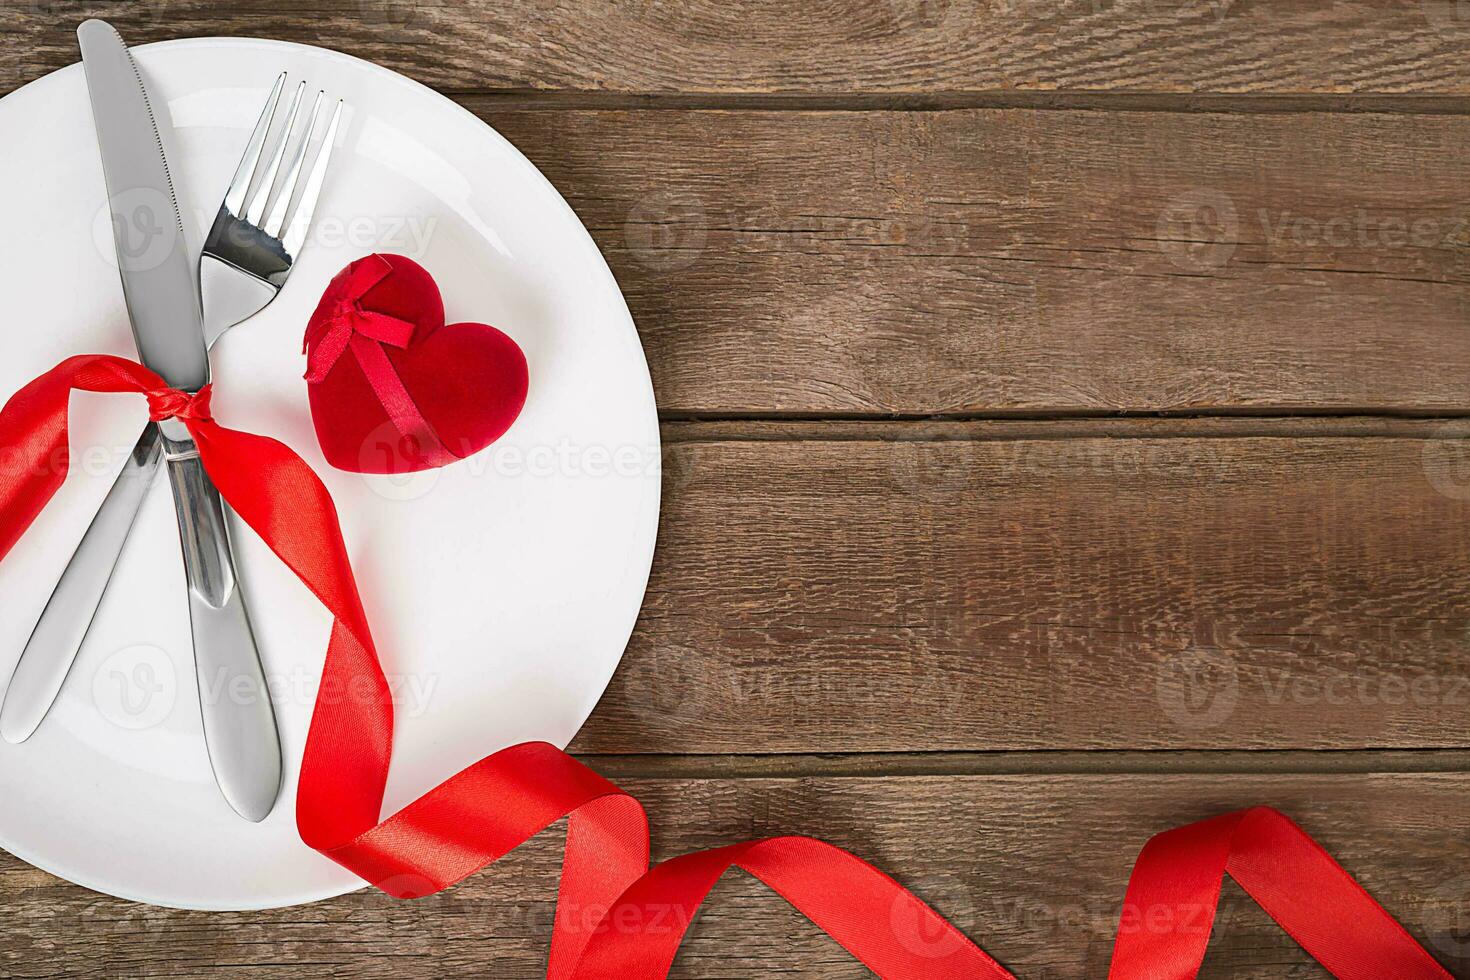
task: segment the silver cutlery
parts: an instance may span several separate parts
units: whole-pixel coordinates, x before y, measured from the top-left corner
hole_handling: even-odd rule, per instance
[[[285,121],[271,147],[267,141],[287,77],[284,73],[278,78],[248,143],[204,245],[200,265],[200,284],[206,318],[206,339],[210,346],[231,326],[255,314],[275,298],[286,281],[305,242],[335,142],[343,105],[336,102],[311,166],[303,178],[303,168],[322,109],[324,93],[318,92],[305,126],[295,126],[305,85],[298,85],[290,100]],[[278,173],[294,136],[294,144],[284,178]]]
[[[87,21],[77,30],[113,219],[121,280],[140,360],[174,388],[195,393],[208,383],[210,374],[199,292],[162,143],[142,79],[121,37],[103,21]],[[187,582],[191,627],[206,744],[219,787],[232,807],[248,820],[261,820],[273,806],[281,780],[281,753],[270,697],[230,549],[222,502],[203,468],[191,434],[179,419],[166,419],[156,424],[177,512]],[[117,211],[129,195],[160,211],[145,227],[166,229],[167,249],[144,248],[136,261],[126,215]],[[230,692],[228,697],[206,696],[207,691]]]
[[[233,565],[222,505],[202,470],[181,423],[148,424],[57,585],[23,653],[0,711],[0,734],[13,743],[29,737],[44,718],[77,654],[160,459],[166,457],[180,519],[206,743],[220,789],[231,806],[248,820],[264,819],[279,792],[281,761],[274,716]],[[174,384],[192,391],[208,380],[206,350],[231,326],[264,309],[283,286],[303,245],[334,144],[342,104],[336,105],[309,169],[303,170],[321,109],[320,94],[305,127],[295,127],[304,85],[296,87],[283,126],[271,134],[286,79],[279,76],[229,187],[197,267],[199,282],[178,276],[188,262],[182,234],[157,267],[130,269],[126,253],[119,251],[126,297],[143,360]],[[160,198],[174,224],[182,228],[141,77],[115,30],[100,21],[88,21],[79,30],[111,198],[143,187]],[[183,315],[183,293],[188,293],[190,313]],[[205,299],[200,322],[199,294]]]

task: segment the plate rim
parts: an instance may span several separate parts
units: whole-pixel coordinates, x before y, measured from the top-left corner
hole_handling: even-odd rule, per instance
[[[584,235],[619,300],[621,322],[632,334],[643,369],[639,397],[644,414],[651,419],[651,447],[662,456],[662,440],[649,362],[625,295],[600,248],[568,201],[537,166],[497,130],[454,99],[413,78],[362,57],[325,46],[286,40],[245,36],[211,35],[195,37],[173,38],[129,46],[133,51],[230,46],[277,50],[290,49],[341,60],[360,70],[364,69],[390,83],[404,87],[445,104],[508,151],[544,189]],[[310,905],[370,888],[368,881],[354,881],[301,892],[286,900],[244,901],[185,901],[114,883],[89,874],[72,871],[53,861],[37,859],[28,847],[16,845],[0,828],[0,849],[37,869],[92,892],[132,902],[164,908],[203,912],[258,911]],[[605,672],[594,696],[571,732],[574,739],[602,699],[625,654],[646,599],[662,511],[662,478],[652,479],[652,497],[645,509],[650,527],[641,561],[639,598],[621,635],[620,651]],[[23,84],[0,97],[0,106],[19,94],[56,84],[65,73],[82,71],[79,59]],[[281,798],[276,806],[294,806],[294,802]]]

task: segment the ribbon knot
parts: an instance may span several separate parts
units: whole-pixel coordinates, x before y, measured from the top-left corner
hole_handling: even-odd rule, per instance
[[[148,403],[150,420],[156,422],[175,417],[183,422],[212,420],[211,408],[212,386],[208,384],[193,394],[174,388],[151,389],[144,392]]]
[[[320,383],[350,346],[355,335],[404,350],[414,335],[415,323],[363,307],[363,296],[391,273],[392,267],[379,256],[371,256],[376,262],[364,261],[353,266],[341,286],[342,294],[335,302],[327,316],[309,327],[303,342],[303,350],[308,353],[308,368],[304,377],[310,383]]]

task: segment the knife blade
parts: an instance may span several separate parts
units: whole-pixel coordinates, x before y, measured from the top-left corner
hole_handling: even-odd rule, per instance
[[[209,367],[203,332],[203,318],[180,211],[153,112],[141,75],[119,33],[104,21],[88,20],[77,29],[112,214],[117,259],[134,336],[142,361],[172,386],[193,393],[209,381]]]
[[[88,20],[77,29],[106,181],[120,276],[140,359],[174,387],[193,393],[209,382],[209,365],[196,278],[167,161],[143,78],[119,33],[104,21]],[[273,807],[281,782],[281,752],[273,708],[231,553],[222,504],[199,459],[192,437],[178,420],[158,423],[176,508],[184,556],[195,659],[206,745],[219,788],[230,806],[248,820],[262,820]]]

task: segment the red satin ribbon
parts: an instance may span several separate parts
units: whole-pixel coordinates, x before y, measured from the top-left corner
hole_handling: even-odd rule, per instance
[[[342,295],[329,316],[307,331],[302,350],[309,353],[305,379],[310,383],[321,383],[345,352],[351,351],[372,391],[401,436],[412,441],[427,465],[442,466],[459,459],[448,451],[411,396],[381,345],[404,349],[410,344],[416,324],[363,306],[362,298],[392,272],[392,265],[375,254],[355,264],[347,280],[341,284]]]
[[[648,870],[648,823],[637,800],[545,742],[511,746],[464,769],[384,821],[379,816],[391,752],[393,706],[360,602],[331,498],[317,476],[291,450],[273,439],[223,428],[210,418],[207,389],[193,396],[168,389],[157,375],[126,359],[92,354],[69,359],[18,392],[0,412],[0,559],[13,545],[65,479],[68,458],[67,405],[70,389],[146,394],[153,419],[179,417],[197,440],[202,463],[225,499],[335,617],[321,683],[358,696],[318,700],[309,731],[297,800],[298,829],[305,842],[391,895],[416,898],[446,888],[568,815],[566,848],[548,969],[550,979],[665,977],[692,917],[716,880],[733,865],[762,880],[880,976],[914,980],[1011,978],[1011,974],[891,878],[846,851],[807,837],[778,837],[683,855]],[[1159,834],[1144,848],[1130,882],[1111,975],[1116,980],[1157,980],[1195,976],[1204,952],[1222,876],[1227,870],[1309,952],[1341,978],[1447,978],[1447,974],[1309,837],[1276,812],[1257,808]]]
[[[1141,851],[1129,880],[1109,980],[1169,980],[1196,977],[1205,953],[1225,873],[1229,874],[1291,937],[1336,977],[1346,980],[1447,980],[1451,977],[1367,892],[1297,825],[1274,809],[1258,807],[1205,820],[1156,835]]]

